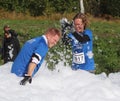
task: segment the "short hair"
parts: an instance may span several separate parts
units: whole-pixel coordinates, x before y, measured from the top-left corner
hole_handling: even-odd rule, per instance
[[[88,24],[87,17],[85,14],[81,13],[78,13],[74,16],[73,21],[76,19],[82,19],[82,22],[85,24],[84,29],[86,28]]]
[[[55,28],[49,28],[46,32],[45,34],[51,33],[53,35],[59,35],[57,36],[61,37],[61,33],[59,29]]]

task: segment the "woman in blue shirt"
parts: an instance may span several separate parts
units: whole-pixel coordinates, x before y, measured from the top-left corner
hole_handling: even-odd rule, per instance
[[[73,19],[74,30],[75,30],[74,32],[67,34],[65,34],[67,35],[63,37],[63,40],[66,44],[68,41],[71,45],[72,49],[72,66],[71,66],[73,70],[77,70],[80,69],[85,70],[90,72],[94,72],[95,68],[93,54],[93,40],[92,31],[90,29],[86,29],[87,25],[87,19],[85,14],[79,13],[78,14],[77,13]],[[67,38],[64,38],[65,37]]]

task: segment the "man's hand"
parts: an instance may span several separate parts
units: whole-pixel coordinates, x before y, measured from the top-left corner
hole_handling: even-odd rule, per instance
[[[20,81],[20,85],[25,85],[27,82],[32,83],[32,77],[31,76],[27,76],[25,75],[23,80]]]

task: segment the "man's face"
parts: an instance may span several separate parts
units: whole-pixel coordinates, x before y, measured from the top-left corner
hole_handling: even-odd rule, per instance
[[[7,27],[3,30],[6,31],[10,30],[10,27]]]
[[[49,48],[54,47],[52,46],[56,45],[60,38],[58,35],[52,36],[53,35],[49,35],[48,40],[48,44]]]
[[[83,32],[84,30],[84,23],[83,25],[82,19],[75,19],[74,22],[74,27],[77,33],[78,32]]]

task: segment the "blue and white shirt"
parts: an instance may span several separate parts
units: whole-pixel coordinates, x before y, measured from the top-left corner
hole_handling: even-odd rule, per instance
[[[73,55],[72,60],[72,69],[77,70],[77,69],[81,69],[89,71],[91,71],[95,69],[94,62],[93,53],[92,51],[93,47],[92,38],[92,34],[91,30],[86,29],[84,32],[85,34],[89,36],[90,39],[91,40],[84,43],[80,42],[76,39],[72,33],[70,33],[69,32],[68,37],[71,38],[72,53],[72,57]]]

